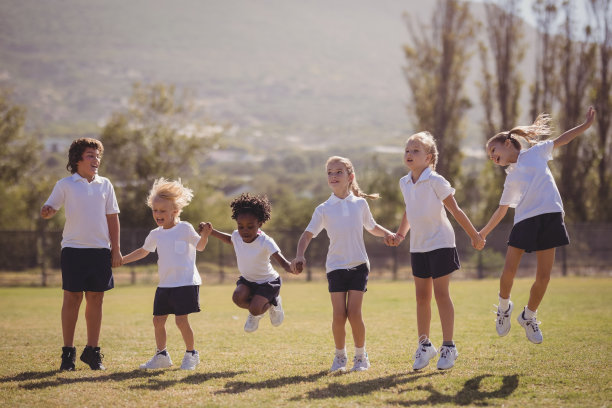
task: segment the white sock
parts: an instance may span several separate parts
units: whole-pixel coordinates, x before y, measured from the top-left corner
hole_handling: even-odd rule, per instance
[[[532,311],[526,306],[525,305],[524,311],[524,315],[525,319],[529,320],[534,318],[536,316],[537,310],[536,311]]]
[[[337,349],[335,350],[335,354],[336,356],[345,357],[347,356],[346,349],[346,347],[342,349]]]
[[[355,347],[355,356],[359,357],[365,355],[366,351],[365,350],[365,343],[364,346],[360,348],[359,347]]]
[[[499,302],[499,306],[498,307],[500,310],[505,312],[509,307],[509,303],[510,299],[505,299],[498,295]]]

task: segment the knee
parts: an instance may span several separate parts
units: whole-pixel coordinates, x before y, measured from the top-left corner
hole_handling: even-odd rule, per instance
[[[154,316],[153,319],[153,324],[155,328],[157,328],[164,327],[166,320],[166,316]]]
[[[254,316],[258,316],[262,314],[267,310],[265,307],[266,306],[250,304],[252,305],[249,305],[249,313]]]
[[[550,279],[550,274],[538,274],[540,275],[536,275],[536,283],[540,285],[546,285],[549,283]]]
[[[427,293],[416,293],[416,302],[418,306],[425,306],[430,305],[431,301],[431,294]]]
[[[345,311],[334,311],[333,316],[333,320],[335,323],[339,323],[343,324],[346,322],[347,318],[347,312]]]
[[[63,301],[64,301],[64,305],[71,306],[80,305],[81,301],[82,303],[83,293],[81,292],[71,292],[65,291]]]
[[[352,324],[361,322],[363,320],[362,318],[362,314],[360,310],[354,311],[349,310],[347,314],[347,318],[351,323]]]

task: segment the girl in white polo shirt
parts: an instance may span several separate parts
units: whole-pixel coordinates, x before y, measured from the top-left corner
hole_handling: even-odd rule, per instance
[[[446,209],[450,212],[471,238],[473,247],[480,249],[485,245],[465,213],[458,207],[454,197],[455,190],[445,178],[434,171],[438,158],[438,150],[433,136],[428,132],[420,132],[409,137],[405,146],[404,162],[410,172],[399,181],[406,206],[402,221],[396,234],[395,245],[399,245],[410,229],[411,233],[410,241],[411,264],[415,284],[417,307],[417,323],[419,338],[413,369],[418,370],[428,365],[430,360],[437,355],[437,350],[430,342],[429,337],[431,318],[431,301],[433,288],[441,322],[443,341],[437,366],[438,369],[449,369],[454,365],[458,352],[453,340],[454,322],[454,308],[449,292],[450,274],[461,267],[456,249],[454,232],[446,214]]]
[[[161,178],[155,180],[146,202],[152,210],[152,215],[158,227],[149,233],[142,247],[123,257],[123,265],[138,260],[157,250],[158,256],[158,271],[160,280],[155,295],[153,309],[153,320],[157,350],[155,354],[149,361],[140,365],[140,369],[153,369],[170,367],[172,363],[166,347],[166,335],[165,324],[169,314],[174,314],[176,324],[181,332],[186,348],[180,369],[193,370],[199,362],[199,353],[194,347],[194,335],[188,319],[188,314],[200,311],[199,300],[199,286],[202,282],[195,264],[197,251],[204,251],[211,232],[210,228],[200,228],[199,235],[190,223],[180,220],[179,216],[183,208],[188,205],[193,196],[192,190],[184,186],[180,181],[171,181]]]
[[[233,302],[239,307],[249,311],[244,327],[245,332],[253,332],[257,330],[260,320],[269,309],[272,326],[278,326],[285,320],[280,296],[281,278],[270,262],[271,257],[287,272],[292,272],[289,263],[284,257],[275,241],[260,229],[263,224],[270,219],[271,206],[266,195],[253,195],[245,193],[233,200],[230,205],[232,209],[232,219],[236,220],[237,228],[231,235],[212,229],[212,235],[225,243],[233,246],[236,254],[238,267],[241,275],[237,282],[232,297]],[[211,227],[209,222],[200,224]]]
[[[369,263],[363,239],[363,228],[374,235],[392,240],[393,234],[375,222],[366,201],[363,197],[378,199],[378,195],[369,195],[362,192],[357,183],[353,166],[349,159],[336,156],[328,158],[326,165],[328,184],[332,190],[330,198],[316,208],[309,224],[301,236],[297,246],[296,257],[292,262],[292,270],[300,272],[306,262],[304,254],[312,238],[317,236],[322,230],[326,229],[330,242],[326,263],[326,270],[333,311],[332,329],[336,351],[330,372],[346,371],[345,325],[348,318],[351,326],[355,348],[353,371],[367,370],[370,366],[365,346],[365,326],[362,316],[362,308],[363,296],[366,290],[369,270]]]
[[[517,127],[507,132],[501,132],[487,141],[486,148],[488,156],[499,166],[508,166],[506,170],[507,174],[499,206],[480,233],[484,239],[504,217],[509,207],[515,208],[514,225],[509,238],[505,264],[500,280],[499,303],[497,310],[496,328],[499,336],[507,335],[511,326],[510,319],[514,304],[509,299],[514,278],[524,252],[537,252],[537,268],[535,281],[531,288],[528,304],[517,318],[518,323],[525,329],[527,337],[531,342],[538,344],[544,340],[536,316],[537,309],[546,291],[555,257],[555,248],[569,244],[569,238],[563,220],[563,204],[552,174],[547,163],[552,157],[552,152],[554,148],[567,144],[590,127],[595,117],[595,110],[590,106],[584,123],[564,133],[555,139],[537,143],[541,135],[550,135],[550,116],[541,114],[532,125]],[[528,149],[523,149],[519,139],[520,136],[531,145]]]

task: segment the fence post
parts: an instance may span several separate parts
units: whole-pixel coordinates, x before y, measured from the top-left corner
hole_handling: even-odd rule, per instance
[[[48,278],[47,251],[47,236],[46,232],[47,228],[47,224],[43,218],[39,216],[37,222],[38,226],[37,237],[36,239],[37,243],[37,248],[38,262],[41,268],[41,286],[46,287]]]
[[[224,243],[220,240],[216,240],[218,241],[219,249],[219,256],[218,260],[219,270],[219,282],[222,283],[224,282],[224,273],[223,264],[224,266],[223,259],[223,247]]]
[[[392,253],[393,264],[392,265],[392,280],[395,281],[398,279],[398,252],[397,247],[391,247]]]
[[[483,257],[483,251],[478,251],[478,258],[477,271],[477,275],[478,279],[483,279],[484,277]]]
[[[567,255],[566,246],[562,246],[561,248],[562,266],[562,276],[567,276]]]

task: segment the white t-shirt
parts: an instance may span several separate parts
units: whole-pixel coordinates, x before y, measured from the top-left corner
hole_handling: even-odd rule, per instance
[[[410,226],[410,252],[427,252],[442,248],[455,248],[455,236],[454,231],[447,217],[443,201],[450,195],[454,194],[455,190],[445,178],[428,167],[420,176],[416,183],[412,183],[412,172],[401,178],[399,183],[405,202],[406,216]]]
[[[265,283],[276,279],[280,276],[273,267],[271,263],[270,258],[273,254],[280,251],[278,246],[273,239],[260,230],[256,239],[249,243],[244,242],[236,229],[231,234],[231,240],[235,250],[238,268],[242,276],[249,281],[257,283]]]
[[[106,215],[120,213],[112,183],[107,178],[96,175],[91,183],[77,173],[71,175],[59,180],[54,187],[51,194],[45,204],[57,210],[65,205],[65,222],[61,247],[82,248],[105,248],[110,249],[110,237]]]
[[[349,269],[358,265],[369,262],[363,239],[363,229],[372,230],[377,226],[370,211],[367,201],[363,198],[357,197],[351,193],[343,200],[332,194],[328,200],[316,207],[310,222],[305,230],[311,232],[315,238],[324,228],[327,232],[330,242],[326,262],[326,273],[339,269]]]
[[[196,232],[191,224],[187,222],[181,221],[173,227],[168,229],[159,227],[151,231],[145,240],[143,248],[151,253],[157,250],[158,258],[159,287],[175,287],[195,285],[199,285],[202,283],[200,275],[195,265],[196,255],[196,246],[201,237]]]
[[[514,223],[542,214],[549,213],[564,212],[562,200],[547,162],[552,159],[552,153],[554,146],[553,140],[547,140],[520,152],[516,163],[511,164],[506,170],[507,174],[502,195],[500,201],[500,205],[508,205],[515,209]]]

